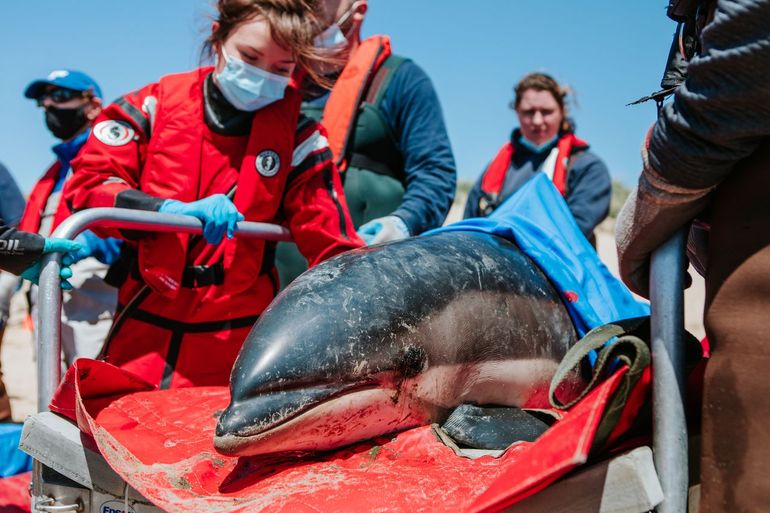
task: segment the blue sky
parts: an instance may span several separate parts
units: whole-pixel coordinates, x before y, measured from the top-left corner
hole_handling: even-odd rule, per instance
[[[509,107],[513,84],[528,71],[544,71],[569,84],[576,93],[577,105],[572,108],[580,136],[588,140],[597,154],[604,159],[615,179],[633,185],[640,169],[639,147],[646,131],[655,118],[654,104],[626,107],[628,102],[657,89],[675,24],[665,17],[666,0],[623,2],[612,0],[372,0],[364,29],[365,34],[383,33],[392,36],[394,51],[413,59],[430,74],[441,100],[461,179],[473,181],[504,141],[517,120]],[[198,66],[201,44],[210,24],[211,0],[70,0],[0,1],[0,17],[5,23],[0,35],[4,69],[0,77],[0,100],[3,106],[0,127],[0,160],[8,167],[26,193],[52,160],[50,146],[56,142],[44,126],[42,113],[21,94],[28,83],[54,69],[68,67],[85,71],[98,79],[108,100],[153,81],[164,74]]]

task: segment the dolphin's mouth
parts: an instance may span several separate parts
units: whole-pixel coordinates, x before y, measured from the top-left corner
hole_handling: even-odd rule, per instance
[[[374,388],[379,385],[371,381],[354,383],[340,384],[330,384],[270,392],[241,400],[233,400],[220,417],[216,427],[216,437],[232,436],[241,437],[251,437],[285,424],[301,414],[337,397],[354,392]]]
[[[417,420],[402,408],[393,389],[372,384],[350,386],[326,396],[323,400],[315,401],[284,416],[279,422],[261,423],[258,429],[227,430],[233,424],[227,410],[221,417],[214,440],[216,451],[229,456],[253,456],[265,454],[286,452],[325,451],[390,432],[398,431],[417,425],[426,419]]]

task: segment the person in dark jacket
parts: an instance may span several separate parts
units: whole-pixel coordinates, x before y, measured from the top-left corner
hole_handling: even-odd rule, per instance
[[[588,143],[576,137],[574,131],[574,124],[567,116],[565,101],[568,92],[550,76],[542,73],[532,73],[525,76],[514,88],[515,98],[511,105],[519,119],[519,127],[514,129],[510,138],[483,172],[469,193],[464,214],[465,218],[487,216],[531,178],[541,172],[546,173],[563,196],[580,229],[589,240],[594,241],[593,232],[596,226],[607,217],[611,198],[611,179],[606,166],[589,148]]]
[[[20,275],[24,278],[37,283],[40,271],[40,258],[44,253],[77,251],[81,246],[73,241],[61,239],[47,239],[37,234],[20,231],[5,223],[0,217],[0,270]],[[11,407],[8,395],[0,373],[0,422],[11,421]],[[62,288],[72,288],[67,280],[73,275],[69,265],[72,261],[65,256],[60,273]],[[4,326],[0,332],[0,341],[1,343]]]
[[[18,274],[40,257],[46,241],[35,234],[19,232],[14,229],[21,219],[25,206],[25,201],[15,181],[5,166],[0,163],[0,270],[7,271],[0,273],[0,346],[2,341],[9,315],[11,298],[18,285],[18,278],[13,274]],[[0,422],[9,421],[12,417],[10,400],[0,374]]]
[[[317,46],[327,49],[340,60],[341,68],[326,73],[334,85],[330,91],[317,88],[303,102],[303,113],[321,122],[326,129],[330,147],[344,183],[344,190],[354,225],[362,239],[368,244],[387,242],[417,235],[442,225],[452,205],[456,183],[456,167],[438,96],[428,75],[418,64],[391,51],[391,39],[383,34],[362,39],[361,28],[368,10],[367,0],[324,0],[328,28],[316,41]],[[282,243],[278,248],[277,262],[283,287],[307,267],[293,245]]]
[[[22,216],[25,206],[25,201],[15,181],[5,166],[0,163],[0,219],[4,219],[10,226],[17,226]],[[19,279],[10,273],[0,273],[0,342],[2,339],[4,328],[9,316],[11,297],[16,289]]]
[[[770,301],[770,54],[770,0],[719,0],[711,2],[694,2],[707,22],[700,34],[700,53],[689,62],[686,79],[649,133],[643,151],[643,170],[637,186],[620,213],[616,230],[621,277],[634,291],[647,296],[650,254],[678,230],[687,227],[696,216],[710,228],[705,264],[706,298],[704,323],[712,353],[704,377],[701,456],[701,513],[766,511],[770,502],[770,380],[766,379],[770,361],[768,338],[768,305]]]
[[[21,218],[24,211],[25,203],[24,198],[16,183],[7,168],[0,162],[0,219],[4,219],[8,224],[13,226],[17,225]]]

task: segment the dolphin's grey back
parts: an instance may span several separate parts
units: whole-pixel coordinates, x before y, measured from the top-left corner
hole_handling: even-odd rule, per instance
[[[488,234],[472,232],[445,232],[438,234],[348,252],[310,269],[286,288],[265,311],[247,339],[236,362],[230,382],[234,397],[280,390],[282,383],[346,381],[393,370],[394,363],[402,375],[415,375],[428,366],[467,364],[514,359],[542,358],[558,362],[576,338],[570,318],[551,282],[514,243]]]

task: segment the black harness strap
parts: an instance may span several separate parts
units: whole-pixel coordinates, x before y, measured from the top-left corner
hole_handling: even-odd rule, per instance
[[[341,233],[345,239],[350,240],[350,236],[347,231],[346,219],[345,218],[345,213],[339,199],[337,192],[334,188],[333,179],[331,171],[328,168],[323,171],[323,177],[328,193],[335,205],[338,214],[339,224],[339,228]]]
[[[144,115],[141,110],[137,109],[134,105],[128,102],[124,97],[121,97],[112,102],[121,108],[142,131],[146,141],[149,140],[151,136],[151,126],[149,120]]]
[[[172,332],[167,353],[162,376],[159,386],[159,389],[164,390],[170,388],[174,370],[176,367],[181,348],[182,340],[183,342],[184,332],[176,330]]]
[[[192,333],[208,333],[250,327],[254,325],[260,316],[256,315],[221,321],[213,321],[194,323],[177,321],[159,316],[146,311],[137,309],[133,313],[132,318],[145,323],[171,331],[171,337],[166,355],[162,377],[159,385],[159,389],[168,389],[171,385],[173,374],[177,364],[185,334]]]
[[[215,285],[221,285],[224,281],[224,267],[222,263],[217,263],[209,266],[205,265],[198,265],[185,267],[182,278],[182,287],[189,288],[197,288]]]
[[[237,329],[252,326],[258,319],[260,315],[253,315],[226,320],[216,321],[192,322],[178,321],[171,319],[143,310],[136,309],[131,318],[154,326],[173,331],[179,331],[183,333],[205,333]]]

